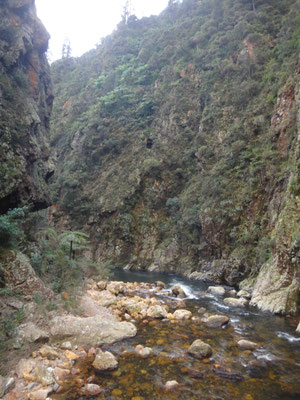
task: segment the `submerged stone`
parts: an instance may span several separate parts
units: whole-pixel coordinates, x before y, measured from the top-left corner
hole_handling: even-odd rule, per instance
[[[221,327],[228,324],[230,318],[224,315],[210,315],[205,322],[208,327],[215,328]]]

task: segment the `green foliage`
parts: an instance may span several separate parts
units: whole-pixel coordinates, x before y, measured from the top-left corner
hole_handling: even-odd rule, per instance
[[[16,248],[22,239],[24,234],[23,229],[22,231],[21,225],[24,221],[24,219],[28,210],[28,207],[21,208],[17,208],[10,210],[5,214],[0,216],[0,248],[4,249],[7,248]]]

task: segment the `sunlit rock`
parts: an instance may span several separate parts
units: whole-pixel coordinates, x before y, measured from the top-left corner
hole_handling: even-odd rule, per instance
[[[112,353],[108,352],[109,351],[103,352],[100,350],[98,354],[96,355],[95,359],[92,364],[95,369],[99,371],[112,370],[117,368],[118,366],[118,362]]]

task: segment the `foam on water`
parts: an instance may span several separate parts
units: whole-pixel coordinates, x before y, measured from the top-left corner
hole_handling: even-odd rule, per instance
[[[288,340],[288,341],[293,343],[294,342],[300,342],[300,338],[298,336],[298,338],[291,335],[285,332],[278,332],[277,335],[280,339],[281,338]]]
[[[174,282],[173,280],[172,285],[176,285],[176,284],[180,285],[186,294],[186,298],[189,299],[199,299],[199,297],[194,294],[192,288],[189,286],[179,281],[174,279]]]

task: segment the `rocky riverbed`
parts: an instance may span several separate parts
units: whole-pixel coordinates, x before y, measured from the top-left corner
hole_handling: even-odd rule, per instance
[[[256,312],[248,307],[249,293],[219,286],[192,288],[183,283],[157,281],[153,283],[111,281],[90,281],[78,299],[78,309],[76,313],[50,313],[48,324],[44,329],[29,321],[19,327],[17,343],[32,342],[37,346],[30,356],[19,360],[15,369],[5,378],[0,378],[0,396],[5,400],[129,399],[133,400],[152,399],[242,399],[246,400],[295,399],[300,395],[299,375],[300,371],[299,345],[300,337],[295,331],[297,320],[293,318],[286,319]]]

